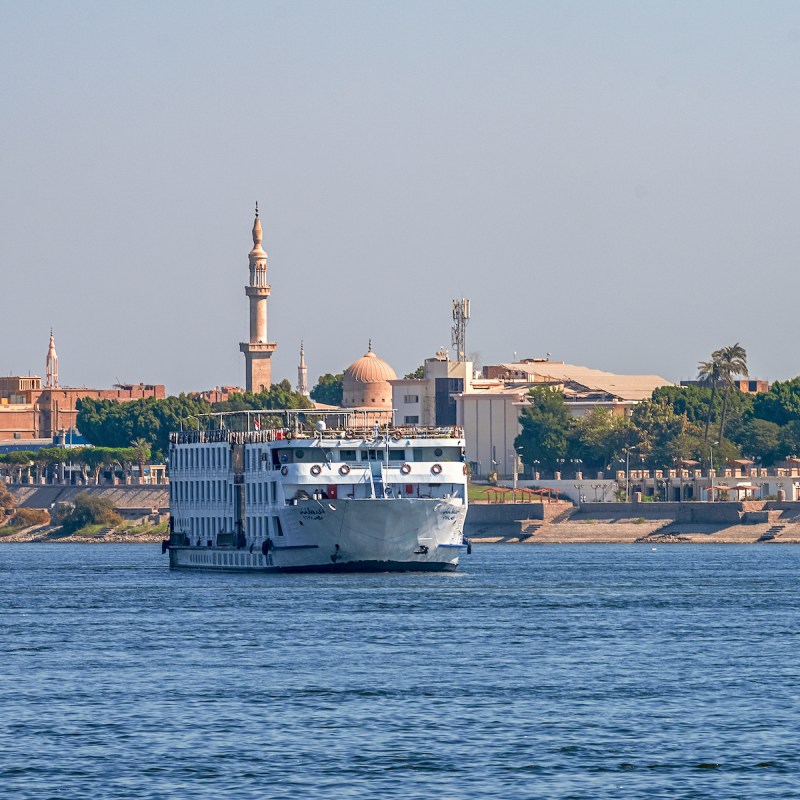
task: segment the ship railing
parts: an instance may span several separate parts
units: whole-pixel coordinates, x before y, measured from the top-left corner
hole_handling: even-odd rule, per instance
[[[245,444],[316,439],[357,439],[377,443],[395,442],[407,439],[464,439],[463,427],[394,427],[377,432],[377,436],[374,428],[327,429],[324,431],[298,432],[287,429],[271,428],[263,430],[239,431],[231,431],[226,429],[186,430],[170,433],[171,444],[194,444],[217,443]]]

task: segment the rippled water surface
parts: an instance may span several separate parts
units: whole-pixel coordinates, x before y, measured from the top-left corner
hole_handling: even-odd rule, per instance
[[[795,798],[800,796],[798,574],[800,549],[787,546],[477,546],[456,574],[250,575],[171,572],[154,546],[31,544],[0,547],[0,710],[0,794],[13,798]]]

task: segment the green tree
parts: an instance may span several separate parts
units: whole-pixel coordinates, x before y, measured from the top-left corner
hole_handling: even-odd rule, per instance
[[[759,393],[755,399],[753,414],[758,418],[770,421],[782,426],[795,420],[800,420],[800,376],[787,381],[776,381],[767,393]]]
[[[776,460],[789,456],[800,456],[800,419],[789,422],[780,428],[779,443],[776,452]]]
[[[70,534],[75,532],[89,525],[102,524],[111,526],[120,524],[122,520],[115,510],[112,502],[105,498],[90,495],[82,492],[74,498],[74,507],[58,520],[64,532]]]
[[[0,484],[0,523],[2,523],[6,515],[10,515],[14,508],[15,504],[15,499],[9,490],[2,484]]]
[[[417,379],[423,379],[425,376],[425,371],[424,364],[419,366],[412,372],[405,374],[404,379],[408,380]]]
[[[696,425],[701,425],[707,420],[712,390],[710,386],[700,386],[696,385],[682,386],[671,385],[656,388],[651,397],[655,401],[665,400],[670,403],[677,415],[685,415],[690,422]],[[753,414],[754,396],[745,392],[730,392],[728,407],[728,420],[725,427],[738,428],[744,420]],[[715,407],[711,422],[718,420],[719,416]]]
[[[724,388],[722,410],[718,437],[719,441],[723,442],[728,400],[731,390],[736,389],[734,379],[738,376],[748,376],[747,355],[744,347],[737,343],[733,345],[724,347],[714,352],[713,356],[717,359],[721,381]]]
[[[634,408],[631,420],[637,431],[639,441],[636,445],[637,451],[649,467],[655,469],[672,467],[676,461],[700,457],[705,446],[702,434],[698,426],[690,422],[685,414],[677,415],[668,400],[662,399],[658,401],[651,400],[640,403]]]
[[[213,408],[214,412],[222,412],[254,410],[294,409],[313,408],[313,403],[303,395],[293,390],[288,380],[284,379],[279,383],[272,385],[269,390],[258,393],[245,392],[232,394],[227,401],[214,404]]]
[[[581,460],[589,471],[598,471],[607,469],[612,463],[621,458],[626,449],[634,445],[638,440],[637,431],[629,419],[624,416],[613,413],[610,409],[597,407],[590,410],[586,416],[574,421],[572,425],[572,436],[571,455]]]
[[[29,468],[34,462],[37,453],[30,451],[13,451],[0,457],[0,462],[9,467],[16,476],[16,482],[21,482],[23,470]]]
[[[721,377],[721,372],[719,360],[712,352],[712,357],[710,361],[699,362],[698,367],[698,380],[705,386],[710,387],[710,391],[703,438],[704,443],[708,441],[712,415],[714,412],[715,400]]]
[[[781,427],[772,422],[753,418],[743,424],[735,439],[742,452],[749,457],[760,457],[765,465],[773,464],[776,457],[780,457]]]
[[[149,441],[155,458],[164,458],[169,448],[169,434],[182,428],[197,428],[197,415],[210,413],[212,409],[210,404],[201,399],[182,394],[162,399],[151,398],[122,402],[84,398],[78,403],[77,427],[90,443],[99,447],[126,448],[131,441],[141,438]]]
[[[546,470],[555,471],[559,460],[568,456],[571,418],[562,393],[556,389],[545,387],[537,387],[530,390],[529,395],[530,405],[524,408],[519,418],[522,430],[515,439],[514,445],[524,464],[532,467],[537,460]]]
[[[310,393],[311,399],[319,403],[335,406],[341,406],[343,398],[343,373],[332,374],[327,373],[319,377],[317,383]]]
[[[81,460],[86,466],[92,470],[94,477],[94,484],[99,486],[99,479],[100,473],[107,460],[106,453],[107,448],[99,447],[86,447],[81,450],[80,456]]]
[[[54,468],[56,465],[65,464],[74,459],[75,453],[75,449],[56,446],[55,447],[43,448],[35,455],[34,461],[40,474],[44,472],[48,477],[53,478]]]
[[[145,463],[149,462],[151,454],[151,447],[149,442],[145,439],[140,437],[131,442],[131,447],[133,459],[138,463],[139,471],[139,479],[140,483],[144,483],[144,469]]]

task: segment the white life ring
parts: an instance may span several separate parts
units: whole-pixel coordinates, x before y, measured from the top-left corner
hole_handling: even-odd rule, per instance
[[[339,473],[342,475],[346,475],[350,473],[351,469],[348,464],[342,464],[339,468]]]
[[[442,466],[440,464],[436,463],[431,468],[431,470],[432,474],[437,475],[441,474],[442,470]]]
[[[315,464],[311,467],[310,471],[312,475],[318,476],[321,472],[322,471],[320,465],[316,464]]]
[[[288,467],[284,465],[284,466],[281,467],[281,474],[285,476],[288,474]]]
[[[411,465],[407,463],[403,463],[400,468],[400,470],[402,474],[407,475],[411,472]]]

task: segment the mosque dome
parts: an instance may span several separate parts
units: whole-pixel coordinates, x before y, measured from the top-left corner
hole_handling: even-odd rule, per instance
[[[345,370],[343,378],[343,406],[348,407],[359,407],[370,406],[391,408],[392,402],[392,388],[389,382],[397,378],[396,373],[389,364],[378,357],[371,349],[371,344],[368,352],[363,356],[355,361]]]

